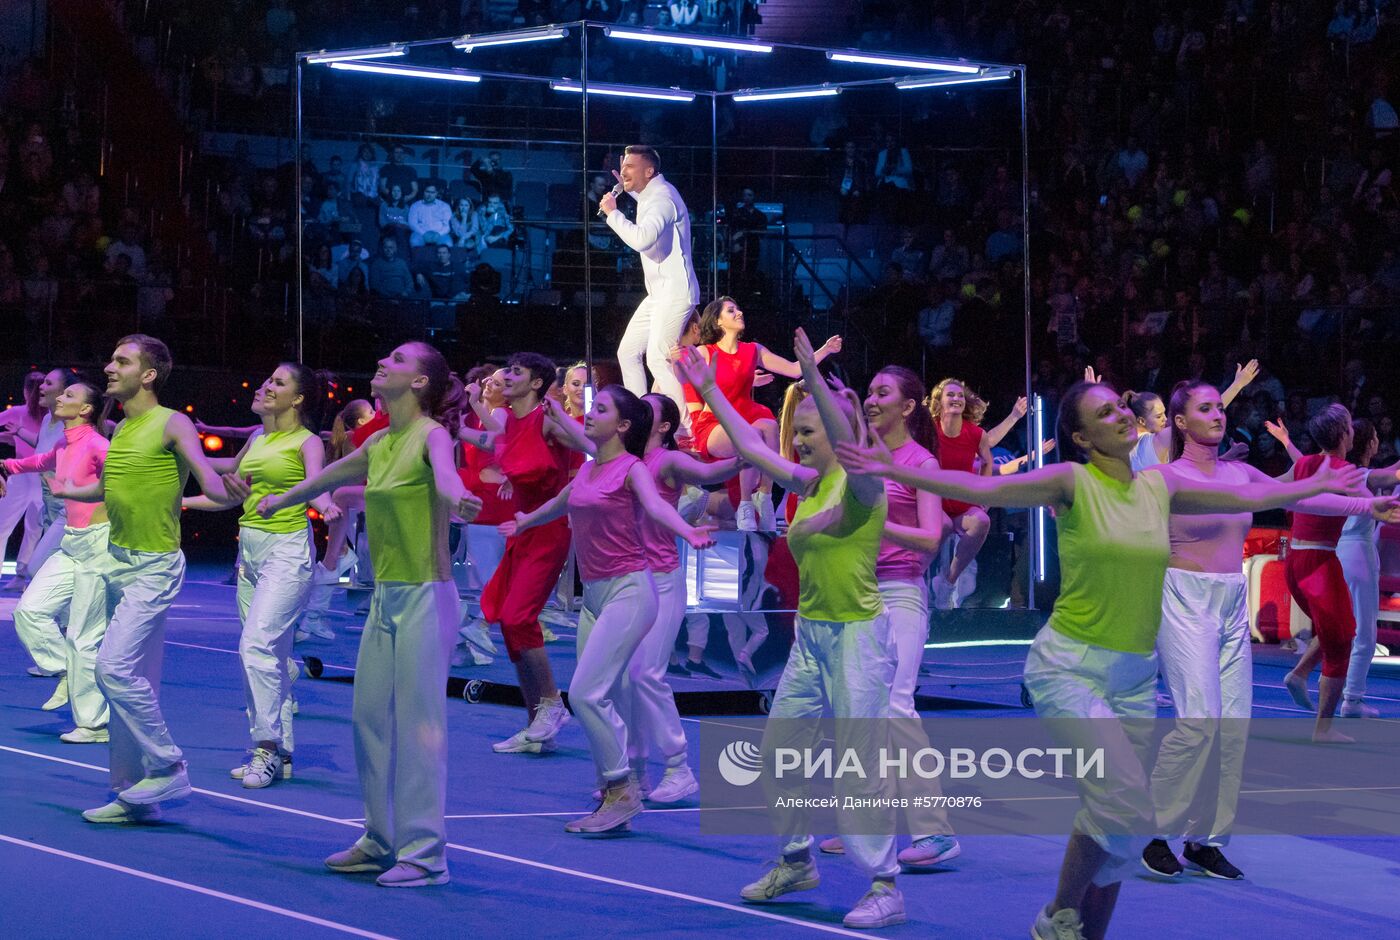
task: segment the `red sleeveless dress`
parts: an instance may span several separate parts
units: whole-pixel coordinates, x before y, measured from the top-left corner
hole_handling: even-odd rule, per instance
[[[762,419],[774,420],[774,416],[770,409],[754,401],[752,396],[754,379],[758,361],[758,343],[740,342],[734,354],[726,353],[713,343],[706,346],[710,359],[716,366],[716,385],[744,419],[751,425]],[[711,432],[719,424],[714,414],[706,408],[690,414],[692,435],[697,453],[706,460],[716,459],[709,454],[708,443]],[[687,384],[683,389],[686,402],[704,404],[696,389]]]

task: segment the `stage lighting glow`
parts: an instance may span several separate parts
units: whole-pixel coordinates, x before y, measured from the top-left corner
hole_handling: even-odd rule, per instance
[[[677,89],[648,88],[641,86],[635,86],[589,83],[588,88],[589,94],[657,100],[692,102],[697,95],[693,92]],[[553,90],[574,93],[582,93],[583,87],[579,82],[568,80],[551,81],[550,86]]]
[[[789,88],[769,89],[747,89],[734,94],[732,99],[736,102],[745,102],[837,96],[840,92],[840,88],[826,85]]]
[[[314,64],[326,64],[334,62],[359,60],[403,56],[408,51],[400,44],[395,43],[384,46],[354,50],[334,51],[324,51],[306,56],[306,62]]]
[[[203,439],[203,445],[206,450],[212,453],[220,452],[224,446],[224,442],[222,438],[216,435],[208,434]]]
[[[540,29],[519,31],[506,33],[475,35],[465,35],[453,41],[452,45],[459,50],[469,53],[480,48],[553,40],[567,37],[570,30],[560,27],[551,27]]]
[[[981,71],[983,67],[965,62],[900,57],[863,53],[852,51],[827,51],[827,58],[832,61],[940,71],[968,74],[975,74]]]
[[[478,83],[482,78],[478,75],[457,70],[407,66],[374,64],[357,62],[333,62],[328,66],[332,69],[449,81],[472,83]]]
[[[925,79],[909,79],[895,82],[896,87],[902,90],[910,90],[934,87],[944,87],[970,84],[996,82],[1008,80],[1014,76],[1014,69],[991,69],[976,75],[963,75],[932,77]]]
[[[766,44],[719,37],[609,27],[605,27],[604,32],[609,38],[698,47],[722,49],[766,54],[772,52],[773,47]]]

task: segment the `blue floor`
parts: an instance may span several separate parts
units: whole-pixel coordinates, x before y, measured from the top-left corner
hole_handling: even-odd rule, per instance
[[[219,583],[225,569],[196,566],[168,625],[163,704],[175,738],[186,751],[196,795],[168,806],[163,824],[149,827],[98,827],[83,823],[78,812],[105,801],[106,747],[64,745],[55,735],[69,726],[66,712],[41,712],[51,684],[23,675],[27,661],[8,623],[0,633],[0,915],[8,937],[244,937],[278,931],[297,936],[487,937],[724,936],[805,937],[845,932],[840,919],[866,886],[842,859],[821,859],[822,887],[760,909],[741,904],[736,893],[775,852],[768,838],[701,835],[694,804],[643,814],[625,836],[583,837],[564,833],[563,821],[589,809],[593,767],[577,724],[565,729],[558,753],[544,757],[495,755],[488,745],[519,728],[519,709],[457,701],[449,703],[452,777],[448,800],[452,884],[443,888],[386,892],[366,876],[336,876],[322,869],[321,858],[352,843],[360,814],[349,721],[351,685],[310,679],[298,681],[296,778],[260,791],[244,790],[226,775],[244,754],[244,723],[232,588]],[[1170,885],[1136,878],[1123,888],[1112,936],[1218,937],[1250,931],[1271,938],[1400,936],[1400,839],[1322,839],[1241,836],[1229,850],[1249,880],[1231,884],[1192,876]],[[901,878],[910,923],[876,932],[883,936],[1024,937],[1033,914],[1052,894],[1064,839],[1021,836],[964,838],[963,855],[941,872]],[[1018,714],[1017,646],[966,652],[931,650],[922,692],[937,697],[940,717]],[[1288,659],[1274,652],[1258,657],[1255,697],[1261,715],[1294,711],[1279,682]],[[351,665],[354,633],[343,629],[336,642],[298,647],[333,664]],[[1400,720],[1400,679],[1382,676],[1373,681],[1374,701],[1389,720]],[[14,598],[0,599],[0,614],[7,622]]]

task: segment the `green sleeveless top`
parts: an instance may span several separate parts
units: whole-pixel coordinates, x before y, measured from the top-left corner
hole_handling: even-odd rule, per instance
[[[377,441],[367,445],[369,465],[365,495],[367,532],[377,582],[425,583],[451,580],[451,568],[448,548],[449,506],[437,496],[432,470],[427,460],[426,442],[430,431],[442,427],[429,417],[420,417],[400,433],[387,429]]]
[[[876,506],[864,506],[848,488],[846,471],[838,467],[823,475],[813,496],[801,500],[787,533],[788,545],[799,569],[799,614],[806,619],[847,623],[873,619],[883,610],[876,574],[876,562],[887,513],[887,499],[882,495]]]
[[[181,501],[188,473],[173,450],[165,446],[164,433],[168,421],[175,411],[158,405],[143,415],[125,419],[119,424],[111,441],[103,470],[104,499],[111,525],[110,543],[135,551],[165,553],[179,551]]]
[[[1074,495],[1071,508],[1056,518],[1062,587],[1048,621],[1053,629],[1078,641],[1116,651],[1146,655],[1153,651],[1160,623],[1164,576],[1170,556],[1169,534],[1170,495],[1161,473],[1149,470],[1136,474],[1130,484],[1113,479],[1092,465],[1074,464]]]
[[[277,534],[304,532],[307,526],[304,503],[286,506],[265,520],[255,510],[262,497],[283,493],[306,478],[306,471],[301,451],[304,442],[315,435],[303,426],[290,431],[261,433],[256,436],[238,466],[238,472],[245,477],[251,477],[252,494],[244,503],[244,512],[240,520],[241,526]]]

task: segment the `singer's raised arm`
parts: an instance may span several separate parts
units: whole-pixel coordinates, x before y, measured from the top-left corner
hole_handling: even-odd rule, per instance
[[[607,225],[631,248],[640,252],[645,251],[655,245],[665,231],[677,221],[677,208],[669,198],[638,200],[637,223],[630,222],[620,210],[615,209],[607,215]]]

